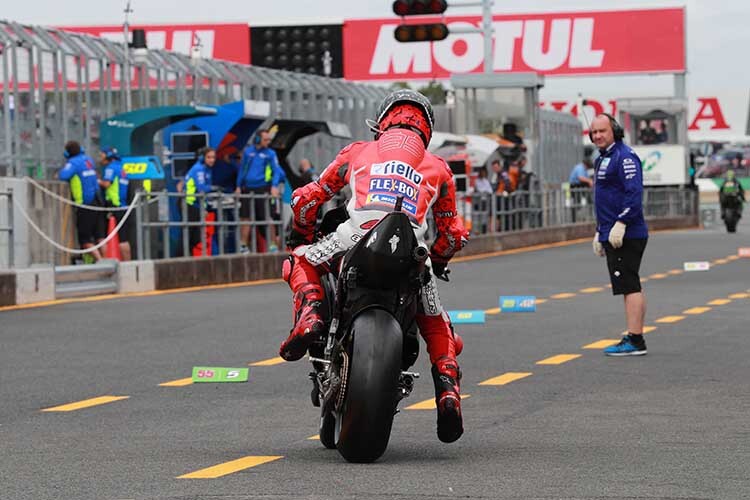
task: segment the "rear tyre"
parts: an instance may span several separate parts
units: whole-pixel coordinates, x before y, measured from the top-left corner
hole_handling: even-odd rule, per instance
[[[351,359],[349,376],[338,436],[337,447],[341,455],[349,462],[367,463],[375,461],[385,452],[389,439],[397,402],[397,390],[401,369],[403,335],[399,324],[388,312],[378,309],[369,309],[360,314],[353,322],[350,344]]]

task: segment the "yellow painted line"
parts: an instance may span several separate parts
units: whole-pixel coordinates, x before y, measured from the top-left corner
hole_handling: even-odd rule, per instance
[[[159,384],[159,386],[166,387],[173,387],[184,386],[193,384],[192,376],[187,378],[177,379]]]
[[[283,456],[247,456],[242,458],[213,466],[190,473],[179,476],[176,478],[189,479],[209,479],[221,477],[233,473],[284,458]]]
[[[276,356],[278,357],[271,358],[264,360],[256,362],[250,363],[249,366],[272,366],[280,364],[285,363],[285,360],[283,358]]]
[[[492,386],[505,385],[514,381],[519,380],[532,375],[532,372],[508,372],[499,376],[491,378],[479,383],[478,385],[488,385]]]
[[[318,434],[311,436],[305,439],[310,440],[319,440],[320,438],[319,434]]]
[[[657,274],[653,274],[649,277],[652,279],[663,279],[667,277],[667,274],[663,273],[655,273]]]
[[[68,412],[100,405],[109,403],[129,398],[129,396],[102,396],[93,398],[63,405],[42,409],[43,412]]]
[[[731,299],[739,299],[750,298],[750,294],[746,293],[735,293],[728,296]]]
[[[562,354],[554,356],[535,362],[538,365],[557,365],[573,360],[582,356],[579,354]]]
[[[6,306],[0,307],[0,312],[52,306],[72,303],[93,302],[135,297],[146,297],[209,290],[223,289],[263,285],[270,284],[283,283],[282,279],[266,279],[255,281],[187,287],[167,290],[159,290],[122,294],[112,294],[89,297],[62,299],[20,305]]]
[[[708,302],[707,305],[715,305],[713,306],[724,305],[729,303],[732,301],[729,299],[715,299],[713,300]]]
[[[641,283],[644,283],[649,281],[649,278],[645,277],[644,277],[640,279]],[[611,284],[607,286],[609,287],[607,288],[611,288]]]
[[[550,298],[555,299],[564,299],[573,297],[577,295],[576,293],[564,292],[562,293],[555,294],[550,296]]]
[[[668,274],[673,275],[679,275],[684,273],[684,271],[679,269],[673,269],[668,271]]]
[[[486,308],[485,313],[489,315],[499,314],[501,311],[499,307],[495,307],[497,308],[493,308],[487,309]]]
[[[660,318],[655,321],[658,323],[675,323],[680,321],[684,319],[686,317],[684,316],[677,315],[673,315],[671,316],[667,316]]]
[[[722,259],[717,259],[713,261],[713,263],[719,265],[728,263],[728,260],[725,258],[720,258]]]
[[[655,326],[644,326],[642,334],[650,333],[658,328]],[[623,330],[622,335],[626,335],[630,332],[624,331]]]
[[[586,293],[586,294],[599,292],[604,290],[604,287],[591,287],[587,288],[584,288],[578,291],[581,293]]]
[[[683,314],[696,315],[704,313],[712,309],[711,307],[692,307],[694,308],[687,309],[683,311],[682,310]]]
[[[546,303],[548,300],[549,299],[541,298],[537,298],[535,302],[537,305],[540,304]]]
[[[568,246],[590,241],[590,238],[583,238],[581,239],[571,240],[567,241],[536,245],[514,249],[504,250],[480,254],[455,257],[450,261],[454,262],[463,262],[476,260],[493,257],[523,253]]]
[[[730,261],[738,260],[740,257],[737,255],[731,255],[725,258]]]
[[[581,348],[586,349],[600,349],[608,347],[619,343],[621,341],[618,339],[604,339],[586,345]]]
[[[405,408],[407,410],[431,410],[436,409],[435,399],[431,398],[414,404]],[[471,394],[461,394],[461,399],[462,401],[471,397]]]

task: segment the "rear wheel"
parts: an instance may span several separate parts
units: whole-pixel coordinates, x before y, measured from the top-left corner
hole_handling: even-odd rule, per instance
[[[378,309],[369,309],[360,314],[353,322],[350,343],[351,360],[349,376],[346,389],[346,397],[340,417],[340,428],[338,432],[337,448],[343,457],[350,462],[373,462],[384,453],[389,440],[397,399],[398,382],[401,371],[401,365],[403,336],[399,323],[388,312]]]

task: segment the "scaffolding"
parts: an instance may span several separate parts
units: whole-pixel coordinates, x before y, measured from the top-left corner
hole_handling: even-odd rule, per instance
[[[377,107],[388,91],[385,87],[372,86],[312,75],[269,69],[217,60],[198,58],[163,50],[152,50],[134,55],[122,43],[82,34],[0,20],[0,176],[50,178],[61,165],[64,142],[77,139],[89,152],[99,148],[99,124],[101,120],[126,110],[125,68],[129,67],[130,99],[134,108],[174,105],[204,104],[219,105],[242,99],[269,101],[271,118],[308,119],[344,122],[348,125],[354,138],[365,139],[369,132],[364,122],[365,118],[374,118]],[[319,134],[300,142],[295,155],[307,157],[316,165],[326,165],[344,144],[341,140]],[[155,137],[154,151],[158,156],[163,152],[158,133]]]

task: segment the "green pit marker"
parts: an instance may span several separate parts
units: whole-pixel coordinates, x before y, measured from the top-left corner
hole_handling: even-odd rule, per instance
[[[205,382],[220,383],[248,382],[249,368],[206,367],[193,367],[192,374],[192,381],[195,383],[201,383]]]

